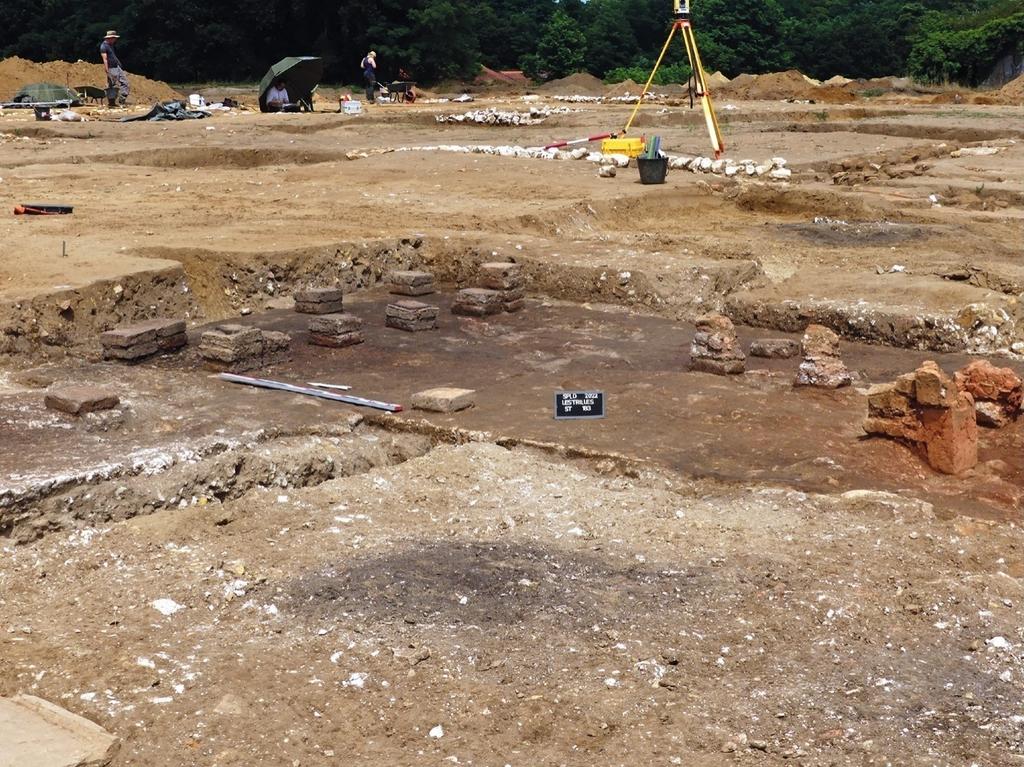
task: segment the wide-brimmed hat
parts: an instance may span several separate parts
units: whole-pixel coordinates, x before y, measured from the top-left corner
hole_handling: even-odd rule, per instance
[[[104,34],[104,39],[114,38],[118,38],[120,37],[115,30],[109,30]]]

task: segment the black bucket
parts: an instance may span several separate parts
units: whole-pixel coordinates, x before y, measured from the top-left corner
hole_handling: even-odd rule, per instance
[[[34,106],[35,119],[39,121],[44,121],[51,120],[51,108],[48,106]]]
[[[668,167],[668,158],[647,159],[638,157],[636,161],[639,170],[640,180],[642,184],[660,184],[665,183]]]

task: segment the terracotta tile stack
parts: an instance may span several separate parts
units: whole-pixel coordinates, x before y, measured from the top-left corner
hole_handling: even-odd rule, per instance
[[[385,323],[389,327],[409,332],[418,332],[436,329],[438,325],[437,320],[439,312],[438,307],[411,300],[401,300],[387,305]]]
[[[354,315],[341,313],[322,315],[310,319],[308,324],[309,336],[308,340],[310,344],[320,346],[335,348],[340,348],[362,343],[364,339],[362,331],[362,320]]]
[[[498,314],[504,312],[504,304],[501,291],[481,288],[467,288],[459,291],[452,307],[452,312],[458,315],[480,317]]]
[[[514,312],[523,308],[525,301],[525,282],[520,264],[508,262],[491,262],[480,265],[480,283],[483,288],[500,291],[504,312]]]
[[[389,276],[390,285],[389,292],[393,294],[408,296],[420,296],[434,293],[433,277],[431,273],[419,271],[394,271]]]
[[[294,294],[295,312],[318,315],[338,313],[343,312],[343,291],[339,288],[310,288],[298,291]]]
[[[184,320],[152,320],[122,326],[103,333],[100,338],[104,360],[136,361],[158,353],[174,351],[187,345],[186,326]]]
[[[288,334],[226,323],[202,334],[199,352],[207,367],[218,371],[240,373],[269,366],[290,359],[290,338]]]
[[[742,374],[745,369],[745,355],[741,348],[733,323],[729,318],[721,314],[711,313],[697,318],[695,335],[690,347],[690,370],[721,375]]]

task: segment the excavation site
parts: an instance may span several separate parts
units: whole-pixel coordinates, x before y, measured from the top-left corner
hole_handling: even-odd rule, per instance
[[[1024,305],[1024,113],[1019,96],[851,95],[836,85],[786,94],[732,84],[715,97],[724,150],[713,153],[704,117],[681,94],[646,98],[629,132],[655,157],[571,141],[629,121],[639,94],[596,97],[568,84],[533,91],[346,107],[333,96],[313,112],[270,114],[226,107],[202,119],[118,121],[118,110],[83,109],[84,121],[38,120],[31,109],[0,109],[0,733],[0,765],[275,766],[879,765],[1000,767],[1024,764]],[[49,762],[23,756],[65,740],[73,744]],[[645,158],[664,174],[651,183]]]

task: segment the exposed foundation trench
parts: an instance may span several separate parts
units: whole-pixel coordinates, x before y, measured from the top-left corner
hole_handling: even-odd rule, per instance
[[[353,416],[350,426],[316,429],[294,434],[255,434],[240,441],[215,441],[199,449],[176,454],[172,450],[144,461],[128,460],[65,478],[61,481],[29,482],[0,494],[0,535],[24,543],[54,531],[78,527],[95,527],[166,509],[194,506],[208,507],[216,515],[220,504],[256,491],[286,494],[289,489],[315,486],[332,479],[364,473],[376,467],[396,465],[429,452],[433,443],[429,437],[414,434],[390,433],[374,427],[360,425],[361,417]]]

